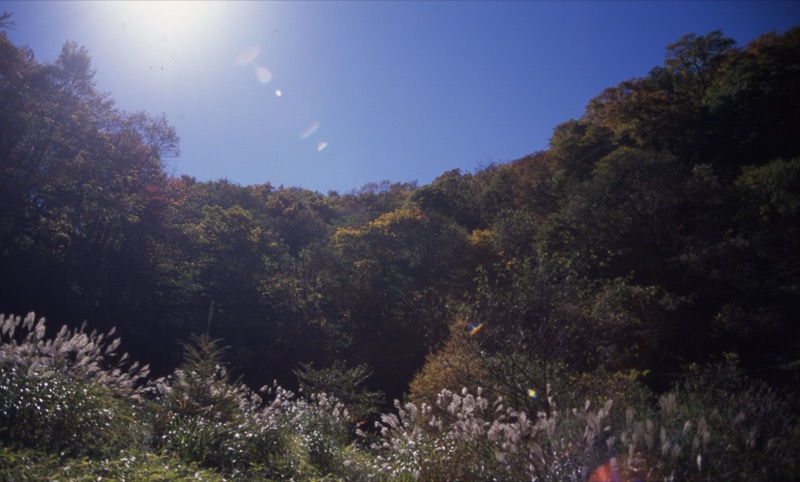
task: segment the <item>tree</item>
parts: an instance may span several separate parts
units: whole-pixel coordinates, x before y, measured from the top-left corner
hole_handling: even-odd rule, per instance
[[[154,237],[158,235],[161,210],[167,201],[162,192],[165,180],[162,158],[177,154],[178,137],[164,119],[154,120],[143,114],[127,114],[116,111],[108,98],[95,90],[90,58],[87,51],[72,43],[65,44],[56,62],[49,65],[36,65],[30,52],[14,48],[3,33],[2,98],[8,102],[2,112],[3,135],[0,148],[4,207],[0,209],[0,236],[9,265],[29,274],[17,287],[8,287],[8,292],[15,293],[14,302],[41,309],[45,313],[56,311],[68,318],[112,318],[124,313],[132,315],[129,304],[121,311],[117,306],[140,298],[131,281],[147,286]]]
[[[621,132],[616,132],[601,122],[597,122],[593,116],[587,120],[571,120],[558,125],[554,130],[547,156],[551,166],[550,170],[554,184],[563,185],[565,190],[571,189],[575,183],[589,178],[595,163],[614,149],[616,142],[614,135],[621,136]]]
[[[7,30],[13,28],[14,22],[8,19],[10,19],[12,15],[13,14],[6,12],[4,12],[0,14],[0,30]]]
[[[410,195],[409,202],[415,204],[427,213],[439,215],[451,219],[464,228],[471,231],[482,226],[480,203],[480,195],[475,178],[469,174],[464,174],[457,169],[445,173],[435,179],[432,184],[419,188]]]
[[[762,166],[746,168],[733,187],[731,195],[737,202],[737,210],[729,221],[729,231],[719,238],[705,258],[703,272],[726,295],[717,301],[714,322],[714,332],[718,339],[741,354],[750,366],[759,366],[762,370],[781,371],[797,360],[797,327],[792,321],[794,309],[798,302],[800,259],[797,255],[800,227],[800,158],[789,160],[777,159]]]
[[[617,86],[606,89],[589,103],[585,118],[612,131],[618,143],[622,145],[660,151],[666,150],[688,161],[700,159],[710,150],[705,147],[709,131],[713,129],[715,124],[702,104],[706,91],[719,76],[730,59],[737,54],[734,41],[718,30],[703,36],[687,35],[668,47],[664,67],[656,67],[645,77],[624,81]]]
[[[732,39],[724,36],[723,30],[715,30],[704,36],[698,36],[694,34],[685,35],[676,42],[667,46],[667,53],[665,61],[665,69],[673,78],[673,82],[676,90],[698,91],[700,92],[709,87],[728,56],[737,52],[735,48],[736,42]]]
[[[783,34],[766,34],[747,45],[743,51],[728,55],[702,100],[703,107],[709,111],[710,117],[705,142],[714,147],[713,157],[709,155],[703,162],[714,161],[715,165],[727,166],[729,176],[735,176],[742,165],[761,164],[777,158],[787,159],[800,155],[800,143],[794,134],[800,126],[800,97],[794,87],[800,80],[798,69],[800,62],[800,28],[793,28]]]
[[[299,382],[300,390],[309,398],[316,394],[323,393],[333,397],[345,405],[349,413],[350,419],[364,425],[369,417],[375,415],[384,402],[383,395],[379,392],[369,390],[366,384],[372,373],[368,366],[364,364],[349,368],[341,360],[337,360],[328,368],[314,369],[313,363],[302,363],[293,371]]]
[[[297,256],[301,250],[312,242],[324,239],[332,232],[331,223],[338,215],[334,207],[320,194],[310,191],[297,188],[282,188],[270,194],[265,201],[265,209],[269,217],[269,222],[287,245],[291,254]]]
[[[477,325],[470,325],[466,317],[460,316],[451,324],[449,337],[442,347],[435,351],[428,354],[422,367],[416,374],[409,385],[409,400],[418,405],[425,403],[430,406],[435,406],[438,396],[444,388],[457,393],[465,387],[472,393],[483,387],[491,386],[492,381],[487,375],[483,359],[480,354],[480,349],[470,337],[470,333],[476,330]]]
[[[377,183],[367,183],[359,189],[343,195],[330,196],[342,207],[344,220],[346,225],[359,225],[370,221],[381,215],[402,207],[411,193],[417,188],[416,183],[393,183],[386,180]]]
[[[336,306],[329,308],[336,316],[333,320],[353,346],[350,352],[362,356],[356,362],[366,362],[375,369],[377,379],[392,380],[391,388],[386,387],[390,395],[399,395],[424,357],[428,347],[442,341],[446,328],[448,287],[459,280],[458,264],[466,248],[465,234],[453,225],[428,216],[419,207],[408,207],[383,215],[361,227],[339,228],[331,240],[340,260],[337,286],[332,290]]]

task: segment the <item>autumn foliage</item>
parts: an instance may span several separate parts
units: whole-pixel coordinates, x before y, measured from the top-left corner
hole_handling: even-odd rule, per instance
[[[2,319],[0,415],[0,472],[11,481],[33,472],[39,476],[188,479],[293,480],[612,480],[629,478],[691,480],[796,480],[800,330],[795,322],[800,294],[800,29],[765,35],[742,47],[719,31],[683,37],[667,47],[664,64],[597,94],[581,117],[556,125],[548,149],[511,162],[445,173],[428,185],[382,181],[342,194],[266,184],[246,186],[173,175],[168,162],[179,153],[179,139],[166,118],[122,111],[95,87],[89,51],[67,42],[55,63],[37,63],[33,51],[0,38],[0,312],[35,312],[68,325],[56,334],[32,319]],[[152,375],[119,359],[104,334],[114,327],[134,359],[149,365]]]

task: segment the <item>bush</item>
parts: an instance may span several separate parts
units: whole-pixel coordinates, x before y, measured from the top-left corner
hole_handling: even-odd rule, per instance
[[[368,471],[371,477],[380,480],[460,480],[471,481],[494,480],[530,480],[534,474],[518,470],[522,465],[515,460],[530,450],[533,436],[526,414],[503,408],[501,400],[491,403],[479,393],[475,396],[464,390],[461,395],[443,389],[437,401],[435,413],[432,406],[396,403],[397,414],[384,415],[377,425],[381,434],[372,442],[372,449],[376,454],[375,459],[362,463],[362,470]],[[437,416],[436,413],[446,413],[444,417]]]
[[[242,384],[231,381],[221,361],[222,351],[217,341],[205,336],[195,336],[185,347],[185,361],[170,377],[158,380],[153,384],[154,404],[154,434],[158,447],[185,460],[241,478],[272,479],[306,479],[335,472],[340,464],[338,454],[349,441],[348,413],[337,400],[321,392],[305,400],[278,386],[262,389],[263,396],[272,399],[268,402]]]
[[[310,395],[324,393],[334,397],[347,407],[348,411],[354,422],[366,419],[378,412],[379,407],[384,401],[383,395],[378,392],[368,390],[365,385],[366,382],[372,374],[367,365],[360,365],[349,369],[342,361],[335,361],[331,367],[320,369],[315,369],[312,364],[301,363],[294,373],[298,380],[301,392]]]
[[[72,480],[163,481],[186,482],[190,481],[221,482],[226,479],[216,473],[168,456],[136,452],[127,452],[119,454],[113,458],[65,458],[55,455],[42,453],[27,449],[13,449],[6,447],[0,447],[0,481],[17,481]]]
[[[796,451],[800,444],[800,424],[796,413],[785,397],[762,381],[746,376],[740,368],[737,355],[726,355],[722,361],[708,366],[689,365],[683,378],[675,385],[672,399],[661,399],[661,413],[664,425],[678,433],[681,420],[693,420],[698,428],[703,423],[709,433],[708,440],[698,441],[694,436],[681,441],[685,451],[691,454],[690,460],[684,459],[685,464],[696,464],[701,475],[709,474],[721,479],[762,480],[795,480],[800,474],[800,459]],[[699,443],[704,447],[702,451],[696,448]]]
[[[479,391],[476,396],[464,389],[460,395],[447,390],[441,392],[435,406],[396,403],[397,414],[384,415],[379,424],[380,436],[361,435],[370,442],[375,459],[353,459],[350,463],[370,478],[378,480],[531,480],[574,481],[630,480],[796,480],[799,474],[797,465],[798,425],[789,407],[775,392],[729,368],[717,366],[703,369],[693,368],[675,391],[662,396],[656,407],[632,406],[615,410],[611,399],[595,409],[589,400],[580,408],[563,409],[549,399],[550,412],[540,411],[534,415],[503,405],[502,398],[491,402]],[[729,384],[735,381],[746,383],[736,388]]]
[[[0,437],[7,442],[54,452],[65,451],[73,455],[87,454],[91,455],[112,453],[121,449],[141,445],[145,440],[136,420],[137,407],[131,402],[124,400],[105,387],[98,387],[84,381],[72,380],[53,374],[29,373],[17,367],[0,364]]]
[[[479,348],[464,334],[471,332],[466,318],[462,317],[457,319],[450,325],[450,336],[444,345],[438,351],[428,354],[422,368],[414,377],[409,386],[409,399],[417,405],[424,403],[430,406],[434,406],[438,395],[443,389],[456,390],[466,386],[473,392],[480,386],[486,386],[488,377],[484,361],[481,356],[477,355]]]
[[[87,334],[80,330],[71,331],[64,328],[51,340],[44,339],[45,325],[43,318],[37,322],[32,314],[22,320],[18,317],[0,318],[3,342],[0,347],[0,439],[11,444],[74,455],[109,454],[124,448],[136,447],[144,443],[144,431],[137,421],[139,392],[135,385],[145,371],[135,369],[131,374],[118,366],[108,368],[108,359],[113,357],[117,342],[106,343],[105,335]]]
[[[149,373],[148,366],[140,366],[138,362],[129,363],[127,353],[119,357],[116,351],[120,344],[120,339],[110,339],[113,334],[113,330],[107,334],[85,333],[85,326],[79,329],[69,329],[64,325],[53,339],[45,339],[46,328],[44,317],[36,321],[34,313],[30,313],[24,320],[20,317],[0,315],[0,362],[24,368],[28,372],[46,374],[56,373],[65,375],[72,379],[89,382],[98,386],[103,386],[141,401],[141,382],[145,380]]]
[[[433,403],[395,403],[396,412],[382,415],[373,432],[356,431],[350,414],[336,398],[320,391],[303,398],[275,384],[257,393],[231,379],[221,361],[223,349],[207,336],[194,337],[185,347],[185,363],[170,376],[141,387],[142,369],[125,370],[106,336],[62,329],[52,340],[45,339],[44,320],[0,317],[3,338],[0,352],[0,480],[249,480],[450,481],[539,480],[543,481],[662,480],[795,480],[800,476],[796,447],[800,446],[800,429],[794,407],[775,390],[742,374],[734,356],[707,367],[689,366],[684,377],[657,401],[637,382],[638,372],[577,374],[565,369],[552,372],[561,389],[544,389],[540,399],[519,403],[519,393],[505,400],[498,391],[441,390]],[[309,379],[340,379],[309,367],[303,373]],[[358,380],[364,373],[336,367],[335,375]],[[524,359],[513,359],[520,369],[534,370],[525,366]]]

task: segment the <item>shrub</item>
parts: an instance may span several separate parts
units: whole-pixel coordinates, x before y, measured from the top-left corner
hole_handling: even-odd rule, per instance
[[[476,396],[465,389],[459,394],[446,390],[441,391],[435,406],[396,403],[397,414],[384,415],[377,426],[381,433],[374,437],[361,433],[370,443],[375,459],[352,458],[349,463],[368,478],[379,480],[554,480],[796,480],[799,474],[797,465],[798,425],[789,405],[776,393],[760,383],[748,379],[731,366],[714,366],[701,369],[694,367],[674,391],[663,395],[655,407],[635,405],[615,410],[611,399],[595,409],[589,400],[580,408],[563,409],[550,399],[549,412],[539,411],[535,415],[504,405],[501,398],[490,402],[479,389]]]
[[[737,356],[729,354],[720,362],[706,366],[689,365],[682,379],[675,385],[673,398],[661,401],[663,424],[677,433],[681,420],[692,420],[698,428],[703,423],[709,433],[709,440],[697,440],[695,436],[683,440],[683,450],[691,455],[683,462],[697,466],[701,475],[712,474],[719,479],[766,480],[793,480],[800,476],[800,459],[796,451],[800,444],[800,424],[796,413],[785,397],[762,381],[746,376],[740,367]],[[697,448],[698,444],[704,446],[702,451]]]
[[[230,473],[244,470],[253,463],[253,434],[250,417],[255,412],[262,400],[241,383],[232,382],[221,360],[224,349],[219,346],[219,342],[204,335],[192,337],[184,346],[184,362],[171,376],[157,380],[149,387],[154,399],[153,408],[153,430],[156,447],[172,453],[185,460]]]
[[[261,390],[268,401],[240,383],[231,381],[221,359],[222,351],[217,341],[200,335],[186,345],[184,363],[172,376],[155,381],[151,390],[154,395],[154,432],[158,447],[183,459],[239,478],[272,479],[306,479],[335,472],[341,464],[337,454],[349,441],[348,413],[337,400],[322,393],[311,396],[309,400],[298,398],[295,394],[276,385]]]
[[[45,321],[41,318],[37,323],[31,313],[23,320],[19,317],[0,317],[2,340],[0,348],[0,439],[10,444],[77,455],[82,454],[108,454],[121,449],[138,446],[144,442],[144,432],[137,422],[139,389],[135,386],[147,371],[134,366],[132,372],[125,371],[122,360],[110,368],[109,359],[114,359],[118,340],[107,342],[107,336],[62,328],[52,340],[45,339]]]
[[[268,389],[261,389],[273,399],[256,413],[256,426],[269,428],[280,435],[286,446],[284,452],[272,452],[271,461],[281,466],[291,468],[291,474],[283,474],[287,478],[291,475],[301,478],[321,476],[341,476],[348,472],[344,466],[344,453],[352,443],[352,432],[349,414],[343,405],[334,398],[323,393],[313,395],[308,399],[298,397],[293,393],[276,385]]]
[[[30,313],[24,320],[20,317],[0,315],[0,362],[21,367],[30,372],[49,374],[53,372],[66,375],[77,380],[89,381],[95,385],[104,386],[137,399],[141,398],[140,382],[144,381],[149,373],[149,366],[142,366],[137,362],[129,363],[127,353],[119,357],[116,351],[120,344],[120,339],[112,339],[113,330],[107,334],[85,333],[85,326],[78,329],[69,329],[64,325],[53,339],[45,339],[46,328],[44,317],[36,321],[34,313]]]
[[[487,376],[484,360],[477,353],[479,348],[464,334],[471,332],[466,318],[462,317],[457,319],[450,325],[450,336],[442,348],[435,352],[429,354],[422,369],[415,375],[409,386],[409,399],[417,405],[424,403],[430,406],[434,406],[438,395],[443,389],[456,390],[466,386],[473,392],[480,386],[486,386]]]
[[[479,392],[476,396],[464,390],[460,395],[448,390],[443,390],[436,401],[437,411],[448,415],[439,417],[426,403],[418,407],[412,403],[395,405],[399,413],[384,416],[378,426],[381,435],[371,445],[377,455],[373,462],[362,463],[362,470],[367,470],[372,477],[382,480],[461,480],[472,481],[495,480],[584,480],[594,462],[594,447],[603,445],[601,426],[610,409],[610,403],[596,412],[587,409],[583,412],[567,413],[563,418],[556,409],[549,416],[542,412],[532,419],[524,412],[505,407],[499,398],[492,403]]]
[[[320,369],[315,369],[312,364],[301,363],[294,373],[298,380],[301,392],[310,395],[322,393],[332,396],[346,406],[354,422],[366,419],[377,412],[379,407],[384,401],[383,395],[378,392],[368,390],[365,385],[367,381],[372,374],[367,365],[360,365],[349,369],[342,361],[335,361],[331,367]]]
[[[216,473],[168,456],[136,452],[124,452],[112,458],[64,458],[57,455],[41,453],[28,449],[14,449],[0,446],[0,480],[5,481],[29,480],[33,481],[56,480],[71,480],[162,481],[187,482],[191,481],[220,482],[226,480]]]
[[[99,387],[85,381],[70,379],[54,374],[46,374],[25,371],[19,367],[0,364],[0,433],[0,437],[7,442],[55,452],[66,451],[71,454],[107,454],[120,449],[139,445],[144,442],[144,435],[136,420],[137,407],[131,402],[120,397],[105,387]]]

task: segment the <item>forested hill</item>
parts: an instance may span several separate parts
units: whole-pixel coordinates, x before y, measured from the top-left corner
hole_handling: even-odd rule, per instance
[[[164,163],[178,153],[179,140],[166,119],[117,110],[112,99],[96,90],[88,51],[68,42],[54,64],[39,64],[30,50],[0,37],[0,312],[22,314],[33,311],[52,320],[104,330],[115,326],[126,350],[164,374],[180,362],[179,342],[206,331],[229,347],[225,360],[254,387],[276,379],[291,386],[298,363],[314,362],[316,367],[369,365],[371,387],[395,397],[407,392],[416,373],[412,394],[418,398],[461,382],[465,371],[501,392],[527,386],[543,391],[573,377],[636,370],[652,388],[665,388],[686,365],[737,356],[747,374],[781,386],[797,380],[800,367],[800,231],[800,28],[780,34],[767,34],[743,47],[718,32],[685,36],[667,48],[664,64],[597,94],[582,117],[556,126],[548,149],[512,162],[486,167],[472,173],[451,170],[428,185],[374,183],[348,193],[322,193],[265,184],[247,186],[172,176]],[[483,347],[461,356],[468,370],[455,370],[442,359],[467,330]]]

